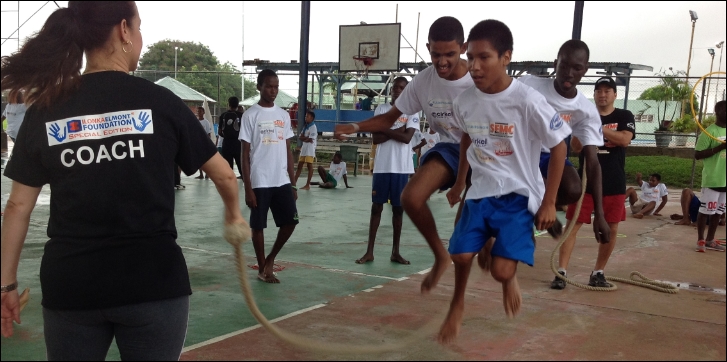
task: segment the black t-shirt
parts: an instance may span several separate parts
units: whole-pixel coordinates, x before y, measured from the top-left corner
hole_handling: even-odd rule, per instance
[[[43,295],[42,305],[50,309],[88,309],[110,307],[189,295],[191,291],[185,260],[176,241],[177,234],[174,219],[174,163],[178,164],[188,175],[195,172],[217,152],[193,112],[172,92],[143,79],[119,72],[100,72],[82,76],[80,88],[68,99],[45,109],[31,106],[27,112],[4,175],[24,185],[35,187],[51,184],[50,214],[47,231],[49,238],[41,264],[40,276]]]
[[[241,124],[242,114],[241,112],[229,110],[220,115],[218,125],[219,133],[224,139],[222,147],[225,148],[240,147],[239,135]]]
[[[620,195],[625,194],[626,190],[625,162],[626,148],[616,146],[610,142],[604,136],[604,146],[599,147],[598,153],[598,157],[602,172],[602,196]],[[619,131],[628,131],[632,133],[632,141],[635,137],[635,122],[633,114],[627,110],[617,108],[610,114],[606,116],[601,116],[602,124],[612,130]],[[584,157],[582,151],[579,156],[579,174],[582,175],[582,168]]]

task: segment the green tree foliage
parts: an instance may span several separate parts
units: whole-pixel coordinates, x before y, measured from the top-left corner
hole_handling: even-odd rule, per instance
[[[139,70],[152,70],[174,72],[175,54],[175,46],[183,50],[177,50],[177,80],[182,83],[203,94],[217,100],[221,108],[226,108],[227,99],[232,96],[241,97],[242,78],[239,70],[232,64],[228,62],[221,64],[218,59],[207,46],[200,43],[166,39],[149,46],[149,50],[140,58]],[[245,78],[245,99],[258,94],[255,84]]]
[[[671,121],[681,114],[682,106],[686,107],[684,114],[692,115],[689,99],[692,93],[692,89],[685,77],[685,71],[673,71],[671,68],[667,71],[662,71],[656,74],[659,78],[660,84],[656,86],[646,89],[638,98],[640,100],[651,100],[656,101],[657,113],[657,117],[660,123],[658,130],[664,131],[668,129]],[[671,101],[677,102],[673,108],[671,114],[667,117],[669,105]],[[695,109],[699,109],[697,100],[694,99]],[[652,107],[653,106],[649,105],[642,112]]]

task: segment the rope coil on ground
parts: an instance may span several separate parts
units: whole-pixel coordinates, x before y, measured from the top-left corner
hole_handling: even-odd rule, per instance
[[[235,261],[242,292],[249,309],[257,321],[272,334],[282,340],[299,348],[317,352],[323,352],[343,354],[368,354],[389,352],[405,348],[423,339],[442,322],[439,318],[434,318],[429,323],[398,343],[389,343],[378,345],[360,345],[325,342],[304,337],[279,329],[268,320],[259,309],[254,299],[254,295],[250,286],[246,271],[242,246],[245,241],[250,239],[251,233],[249,225],[246,223],[242,224],[226,225],[224,235],[225,239],[232,245],[235,253]]]
[[[562,280],[566,283],[584,289],[594,291],[614,291],[618,289],[616,285],[612,283],[612,287],[594,287],[589,285],[576,282],[560,274],[557,269],[556,262],[556,257],[560,248],[571,233],[576,223],[571,221],[566,229],[566,231],[562,234],[558,243],[551,253],[551,270],[557,278]],[[630,279],[615,277],[610,277],[606,276],[605,279],[609,281],[620,282],[635,285],[665,293],[674,294],[678,293],[678,288],[670,284],[657,281],[647,278],[637,271],[633,271],[630,275]],[[586,172],[583,172],[582,183],[581,181],[582,190],[581,195],[576,205],[576,209],[574,215],[579,215],[581,210],[583,199],[586,191],[587,179]],[[583,169],[586,170],[586,161],[584,157]],[[642,279],[638,281],[635,277]]]

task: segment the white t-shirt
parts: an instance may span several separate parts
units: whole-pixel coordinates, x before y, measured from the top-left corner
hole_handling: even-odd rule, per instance
[[[452,115],[452,108],[453,100],[464,91],[474,85],[473,81],[469,73],[457,80],[449,81],[439,77],[434,66],[430,66],[413,78],[396,101],[396,107],[404,114],[417,114],[423,110],[431,128],[440,134],[441,142],[452,143],[460,143],[463,131]]]
[[[655,202],[659,203],[663,196],[669,195],[666,187],[664,183],[659,183],[657,186],[652,188],[647,181],[642,181],[641,188],[642,192],[641,199],[647,203],[654,201]]]
[[[7,121],[7,128],[6,133],[15,140],[17,138],[17,134],[22,123],[27,109],[24,103],[17,104],[15,103],[8,103],[5,108],[2,114],[6,117]]]
[[[389,140],[377,145],[374,167],[373,173],[387,173],[410,174],[414,173],[411,148],[409,143],[404,143],[394,140]],[[390,129],[397,129],[402,127],[419,129],[419,118],[417,114],[408,115],[402,114]],[[375,111],[375,115],[387,113],[392,107],[392,104],[381,104]]]
[[[206,132],[204,133],[208,135],[212,132],[212,128],[211,125],[209,121],[205,119],[201,119],[203,120],[199,120],[200,124],[204,130]]]
[[[566,98],[557,93],[553,78],[545,78],[532,75],[527,75],[522,77],[518,78],[519,81],[535,89],[543,95],[547,101],[558,113],[561,119],[571,127],[573,136],[577,137],[583,146],[591,145],[599,147],[603,145],[603,135],[601,118],[595,105],[589,100],[578,90],[575,98],[571,99]],[[542,147],[541,151],[547,153],[551,152],[548,148]]]
[[[436,143],[440,142],[440,138],[438,133],[431,134],[430,132],[426,132],[422,134],[422,139],[426,140],[426,144],[421,148],[421,153],[422,155],[426,153],[429,149],[433,148]]]
[[[316,156],[315,151],[317,144],[317,135],[318,137],[317,129],[317,125],[313,124],[306,130],[301,132],[301,135],[312,138],[313,143],[303,142],[301,148],[300,156],[307,156],[314,157]]]
[[[415,132],[410,141],[409,146],[412,155],[417,153],[412,149],[415,147],[420,143],[421,143],[422,138],[422,134],[420,130],[416,128]]]
[[[276,106],[265,108],[255,103],[244,114],[239,139],[249,143],[251,147],[250,163],[252,188],[266,188],[277,187],[291,183],[287,168],[287,147],[286,140],[294,136],[291,127],[291,121],[287,112]]]
[[[473,86],[457,98],[454,103],[454,114],[461,126],[473,141],[466,153],[472,170],[472,185],[467,194],[466,199],[479,199],[516,193],[528,197],[528,210],[534,215],[541,205],[545,188],[539,168],[539,158],[541,145],[551,148],[557,145],[569,135],[571,131],[567,123],[561,121],[557,113],[537,91],[513,79],[508,88],[498,94],[485,94]]]
[[[336,163],[331,162],[329,168],[329,173],[333,176],[337,183],[339,183],[343,176],[347,174],[346,163],[342,161],[338,164],[334,164]]]

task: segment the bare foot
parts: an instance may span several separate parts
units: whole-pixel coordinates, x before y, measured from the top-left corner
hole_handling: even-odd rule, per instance
[[[195,179],[204,179],[204,177],[200,175],[200,176],[195,177]]]
[[[257,276],[258,279],[264,282],[273,284],[277,283],[281,283],[280,282],[275,276],[276,275],[266,276],[265,274],[261,273],[260,272]]]
[[[463,317],[463,313],[464,305],[451,305],[447,316],[439,331],[438,338],[439,343],[444,344],[449,344],[453,342],[458,335],[461,324]]]
[[[409,265],[410,263],[409,261],[405,259],[399,254],[395,254],[390,257],[390,261],[395,262],[406,265]]]
[[[691,225],[691,220],[687,219],[682,219],[676,222],[675,221],[675,225]]]
[[[310,184],[309,186],[308,184],[300,188],[302,190],[310,190]]]
[[[436,259],[433,266],[422,282],[421,287],[421,293],[427,293],[436,286],[440,278],[451,262],[451,258],[447,255],[444,259],[443,257],[442,260]]]
[[[479,266],[484,272],[489,273],[492,261],[492,257],[491,252],[494,242],[494,238],[490,238],[483,247],[480,251],[477,256],[477,261]]]
[[[682,220],[683,218],[684,217],[680,214],[671,214],[670,217],[671,220]]]
[[[514,318],[519,312],[522,301],[519,284],[515,275],[513,278],[506,282],[502,284],[503,294],[503,302],[506,313],[509,318]]]
[[[359,259],[358,258],[355,262],[358,264],[365,264],[365,263],[374,261],[374,257],[373,255],[365,254],[364,256]]]
[[[641,219],[643,219],[644,215],[642,214],[636,213],[635,215],[634,213],[634,218]]]

